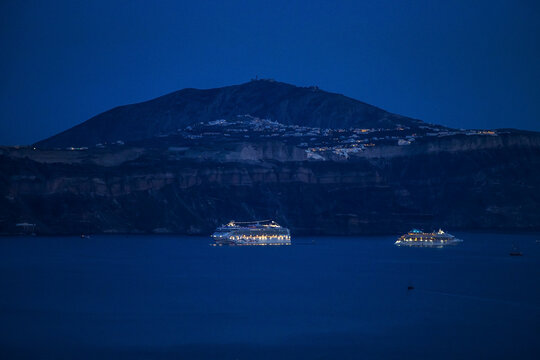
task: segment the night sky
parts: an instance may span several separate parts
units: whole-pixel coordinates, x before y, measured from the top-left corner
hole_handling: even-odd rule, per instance
[[[28,144],[54,134],[115,106],[147,100],[185,87],[210,88],[246,82],[257,76],[304,86],[316,85],[325,90],[341,93],[393,112],[457,128],[495,128],[510,127],[540,131],[540,5],[539,1],[338,1],[223,1],[27,1],[5,0],[0,2],[0,77],[0,144]]]

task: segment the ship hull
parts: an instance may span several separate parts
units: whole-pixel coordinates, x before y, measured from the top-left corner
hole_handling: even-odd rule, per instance
[[[277,240],[255,241],[245,241],[219,240],[215,240],[214,245],[219,246],[274,246],[287,245],[291,245],[291,240]]]
[[[455,245],[462,241],[461,240],[455,239],[451,240],[445,241],[431,241],[427,240],[423,241],[399,241],[401,240],[396,241],[395,245],[397,246],[418,247],[443,247],[451,245]]]

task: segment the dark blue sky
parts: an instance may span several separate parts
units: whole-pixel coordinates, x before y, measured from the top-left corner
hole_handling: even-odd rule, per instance
[[[535,1],[275,1],[23,1],[0,1],[0,66],[0,144],[19,144],[30,143],[54,134],[115,106],[150,99],[185,87],[210,88],[246,82],[257,75],[299,85],[317,85],[325,90],[341,93],[397,113],[453,127],[474,128],[513,127],[540,131],[540,5]]]

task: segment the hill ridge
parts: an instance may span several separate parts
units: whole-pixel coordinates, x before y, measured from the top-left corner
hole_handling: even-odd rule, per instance
[[[422,121],[391,113],[380,108],[341,94],[324,91],[315,86],[302,87],[269,79],[260,79],[240,84],[208,89],[185,88],[142,102],[118,106],[97,115],[71,128],[36,143],[35,146],[42,148],[92,146],[98,143],[108,143],[120,140],[125,141],[141,140],[172,133],[178,129],[199,122],[205,122],[247,114],[263,118],[269,118],[284,124],[329,128],[374,127],[393,127],[397,124],[412,126],[422,125]]]

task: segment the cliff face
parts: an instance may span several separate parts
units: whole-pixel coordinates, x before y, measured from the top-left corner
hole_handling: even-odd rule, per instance
[[[291,228],[294,234],[340,234],[401,233],[414,226],[430,230],[436,227],[451,229],[540,229],[540,144],[538,135],[521,135],[501,137],[477,137],[445,138],[403,147],[375,148],[347,161],[307,161],[302,150],[276,142],[256,143],[245,142],[204,149],[175,148],[155,149],[123,148],[114,152],[103,150],[75,153],[67,151],[45,152],[29,149],[5,149],[0,159],[0,233],[17,233],[15,224],[24,221],[36,223],[39,234],[75,234],[96,232],[209,234],[216,226],[231,219],[244,220],[271,218]]]

